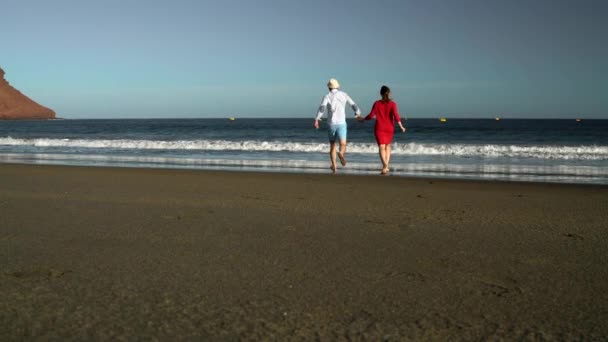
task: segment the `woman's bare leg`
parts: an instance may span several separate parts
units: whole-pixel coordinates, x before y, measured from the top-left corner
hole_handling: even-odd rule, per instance
[[[388,164],[386,158],[386,145],[384,144],[380,144],[379,147],[379,153],[382,164],[382,172],[380,173],[384,174],[387,172]]]
[[[389,144],[387,144],[385,148],[386,148],[385,156],[386,162],[386,168],[388,171],[389,167],[389,164],[391,156],[391,145]]]

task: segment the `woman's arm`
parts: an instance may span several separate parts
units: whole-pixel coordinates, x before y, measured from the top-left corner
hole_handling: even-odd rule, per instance
[[[370,112],[364,119],[367,120],[371,120],[376,114],[376,103],[374,103]]]
[[[400,128],[404,134],[406,132],[406,128],[403,125],[400,119],[398,122],[397,120],[397,122],[400,127]]]
[[[403,133],[404,131],[405,133],[406,129],[402,124],[400,116],[398,112],[398,110],[396,102],[393,101],[394,106],[393,104],[392,112],[394,120],[397,122]]]
[[[396,121],[400,122],[401,120],[400,115],[399,115],[397,106],[396,102],[392,101],[391,113],[393,117],[393,120]]]

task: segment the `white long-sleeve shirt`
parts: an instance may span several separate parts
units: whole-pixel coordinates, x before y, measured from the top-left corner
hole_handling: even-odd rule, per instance
[[[356,115],[360,115],[361,111],[354,101],[346,93],[336,89],[332,89],[328,94],[324,96],[315,119],[319,120],[327,109],[328,115],[328,123],[333,125],[346,123],[345,114],[345,110],[346,104],[350,105]]]

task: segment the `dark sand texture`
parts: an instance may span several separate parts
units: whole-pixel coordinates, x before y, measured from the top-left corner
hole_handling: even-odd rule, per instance
[[[477,182],[376,177],[255,173],[5,165],[0,165],[0,337],[1,341],[40,339],[113,340],[119,339],[296,340],[520,340],[606,340],[608,336],[608,187],[591,186]]]

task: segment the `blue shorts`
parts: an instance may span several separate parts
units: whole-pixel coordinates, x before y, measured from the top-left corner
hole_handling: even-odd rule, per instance
[[[347,139],[347,125],[348,124],[344,123],[343,124],[339,124],[335,125],[330,124],[328,130],[328,137],[330,142],[335,142],[336,140],[337,139],[341,141],[346,141]]]

